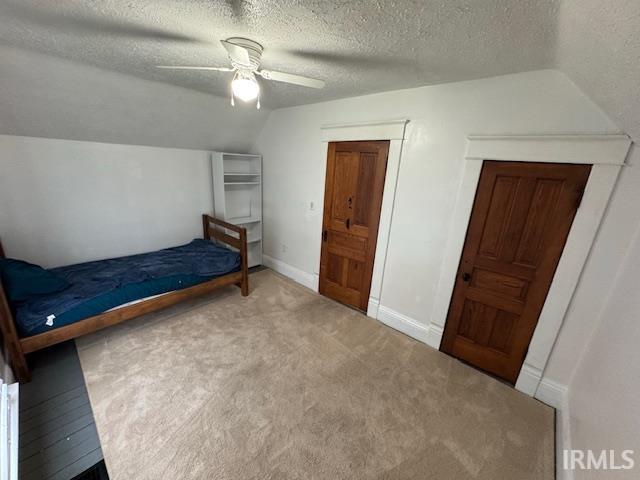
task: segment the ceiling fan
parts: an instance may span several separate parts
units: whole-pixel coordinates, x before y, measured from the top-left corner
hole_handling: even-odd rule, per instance
[[[194,66],[178,66],[160,65],[156,68],[182,70],[201,70],[235,72],[231,84],[231,106],[235,105],[235,96],[246,103],[257,99],[256,106],[260,109],[260,87],[256,78],[256,74],[267,80],[271,80],[319,89],[324,88],[324,81],[287,73],[260,69],[263,47],[258,43],[249,39],[238,37],[233,37],[226,40],[220,40],[227,52],[232,67]]]

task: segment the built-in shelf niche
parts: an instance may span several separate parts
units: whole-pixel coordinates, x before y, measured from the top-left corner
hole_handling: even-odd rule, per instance
[[[261,156],[248,154],[238,154],[219,152],[211,152],[211,160],[213,181],[214,213],[216,217],[221,218],[231,223],[245,227],[247,232],[249,267],[260,265],[262,261],[262,185]]]

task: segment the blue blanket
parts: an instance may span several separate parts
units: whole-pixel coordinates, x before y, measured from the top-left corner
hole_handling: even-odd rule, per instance
[[[13,305],[16,324],[21,336],[30,336],[84,319],[131,301],[189,287],[240,269],[240,257],[238,253],[201,239],[197,239],[185,245],[149,253],[91,262],[56,268],[49,271],[67,280],[72,285],[65,290],[54,294],[41,296]]]

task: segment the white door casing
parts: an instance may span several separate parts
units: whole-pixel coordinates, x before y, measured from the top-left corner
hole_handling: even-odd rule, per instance
[[[359,123],[324,125],[322,128],[323,158],[327,158],[328,143],[342,141],[364,141],[389,140],[390,144],[385,179],[374,263],[367,315],[376,318],[381,293],[394,205],[397,182],[407,119],[395,119],[393,120]],[[318,258],[315,273],[319,273],[320,259]],[[322,233],[318,232],[318,239]]]
[[[550,135],[546,136],[469,136],[463,175],[459,187],[448,239],[448,244],[442,265],[429,331],[430,344],[438,349],[442,337],[460,258],[473,205],[483,160],[591,164],[592,168],[585,190],[581,205],[575,217],[517,382],[516,389],[532,396],[536,393],[544,370],[603,216],[620,170],[624,163],[631,144],[630,139],[624,135]]]

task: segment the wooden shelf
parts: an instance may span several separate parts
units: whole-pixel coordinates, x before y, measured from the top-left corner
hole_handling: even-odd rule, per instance
[[[232,218],[227,220],[228,222],[233,224],[236,225],[240,225],[254,223],[255,223],[263,221],[259,218],[245,217],[242,217],[238,218]]]
[[[261,175],[260,173],[240,172],[224,172],[224,175],[227,176],[253,176],[260,177]]]
[[[224,182],[224,185],[259,185],[262,183],[258,182]]]
[[[248,159],[252,159],[261,158],[261,155],[253,154],[234,153],[224,152],[218,152],[224,156],[230,156],[247,157]]]

